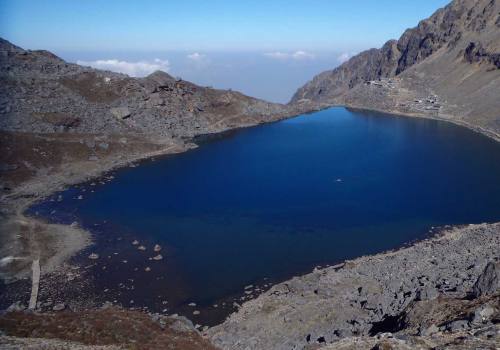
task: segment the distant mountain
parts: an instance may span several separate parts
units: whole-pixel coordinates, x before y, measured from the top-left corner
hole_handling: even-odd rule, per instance
[[[429,18],[420,22],[417,27],[406,30],[399,40],[390,40],[381,49],[372,49],[363,52],[333,70],[321,73],[297,91],[291,100],[291,104],[319,108],[339,104],[357,107],[375,109],[398,113],[427,115],[451,120],[473,127],[479,127],[498,134],[500,129],[500,3],[496,0],[455,0],[444,8],[438,10]]]
[[[270,103],[246,96],[241,93],[198,86],[189,82],[175,79],[167,73],[158,71],[144,78],[134,78],[121,74],[84,67],[66,62],[50,52],[24,50],[0,38],[0,94],[1,98],[0,113],[0,129],[9,131],[50,132],[70,131],[74,132],[97,133],[127,132],[175,137],[184,137],[244,125],[249,125],[281,117],[290,108],[282,105]]]
[[[296,107],[266,102],[234,91],[203,87],[175,78],[164,72],[158,71],[144,78],[133,78],[123,74],[99,70],[66,62],[50,52],[25,50],[0,38],[0,143],[2,147],[0,154],[0,190],[17,188],[19,184],[35,181],[41,192],[49,188],[37,180],[42,176],[54,183],[78,182],[90,174],[105,170],[141,158],[157,154],[177,152],[192,147],[191,140],[194,136],[281,119],[298,113]]]

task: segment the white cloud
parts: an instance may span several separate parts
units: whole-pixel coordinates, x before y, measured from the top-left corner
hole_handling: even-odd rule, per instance
[[[168,72],[170,69],[170,64],[168,60],[164,60],[157,58],[151,61],[142,61],[134,62],[122,61],[117,59],[113,59],[89,61],[84,61],[78,60],[76,64],[90,66],[94,68],[112,71],[126,74],[133,77],[142,77],[150,74],[158,70]]]
[[[186,56],[190,64],[194,66],[195,68],[200,69],[201,69],[209,65],[210,61],[206,55],[196,52],[193,53]]]
[[[315,55],[311,53],[301,50],[292,53],[280,52],[279,51],[266,53],[264,55],[271,58],[281,60],[290,60],[288,59],[297,60],[310,60],[315,58]]]
[[[351,54],[346,52],[344,54],[343,52],[340,56],[339,55],[337,59],[341,64],[347,61],[351,58]]]
[[[264,55],[271,58],[278,59],[287,59],[291,56],[287,53],[279,52],[271,52],[269,53],[265,53]]]
[[[315,57],[314,55],[305,51],[296,51],[291,55],[293,59],[299,60],[303,60],[314,59]]]
[[[187,56],[187,57],[189,60],[198,61],[204,60],[206,57],[206,55],[196,52],[188,55]]]

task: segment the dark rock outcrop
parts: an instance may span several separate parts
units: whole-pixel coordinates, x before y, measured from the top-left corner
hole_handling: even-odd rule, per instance
[[[484,269],[484,270],[478,278],[473,287],[473,296],[477,298],[486,295],[492,294],[496,292],[500,287],[500,264],[498,263],[489,262]]]
[[[500,69],[500,53],[493,53],[486,51],[480,42],[470,42],[468,46],[465,48],[463,56],[467,63],[480,63],[484,62],[489,63],[493,65],[498,69]]]

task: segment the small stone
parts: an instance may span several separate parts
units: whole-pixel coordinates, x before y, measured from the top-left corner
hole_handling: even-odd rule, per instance
[[[200,313],[200,311],[196,310],[194,312],[193,310],[193,315],[199,315]]]
[[[59,304],[54,305],[52,309],[52,310],[58,312],[56,311],[61,311],[65,309],[66,307],[67,306],[63,303],[59,303]]]
[[[469,322],[466,320],[455,320],[457,321],[450,322],[450,323],[446,325],[446,329],[453,332],[456,331],[464,330],[469,328]]]
[[[158,261],[158,260],[162,260],[163,258],[161,254],[159,254],[157,255],[151,259]]]
[[[142,245],[140,246],[136,249],[143,251],[147,250],[146,249],[146,247]]]
[[[98,259],[99,257],[99,255],[95,253],[91,253],[88,257],[89,259],[94,260]]]
[[[147,272],[151,271],[151,268],[150,267],[147,267],[143,270]]]
[[[192,302],[188,304],[188,306],[193,307],[195,307],[197,304],[193,302]]]
[[[245,290],[253,288],[253,285],[248,285],[244,287]]]
[[[82,194],[81,196],[80,194],[77,198],[78,200],[82,200],[83,198]]]
[[[6,311],[8,312],[21,311],[25,310],[25,306],[19,301],[18,301],[9,306]]]
[[[134,240],[132,243],[132,245],[138,245],[139,243],[139,241],[138,240]]]
[[[161,251],[162,247],[160,245],[156,244],[154,247],[154,251],[157,252]]]
[[[422,332],[421,331],[421,335],[426,336],[430,336],[438,332],[439,330],[439,328],[434,324],[433,324],[430,326]]]
[[[126,107],[117,107],[115,108],[111,108],[110,110],[111,114],[115,116],[116,118],[121,120],[130,117],[131,114],[128,108]]]

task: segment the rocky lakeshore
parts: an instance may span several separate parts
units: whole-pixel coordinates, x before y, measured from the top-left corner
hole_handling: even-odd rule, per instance
[[[435,237],[396,251],[351,260],[335,266],[324,268],[277,285],[254,300],[247,302],[221,325],[211,328],[206,334],[213,343],[223,349],[312,349],[357,348],[370,345],[375,349],[438,348],[453,348],[453,339],[461,338],[456,348],[468,348],[476,346],[492,349],[499,345],[500,337],[499,319],[500,315],[499,283],[500,271],[500,224],[481,224],[446,229]],[[475,334],[483,335],[475,340]],[[389,345],[378,345],[385,342]]]

